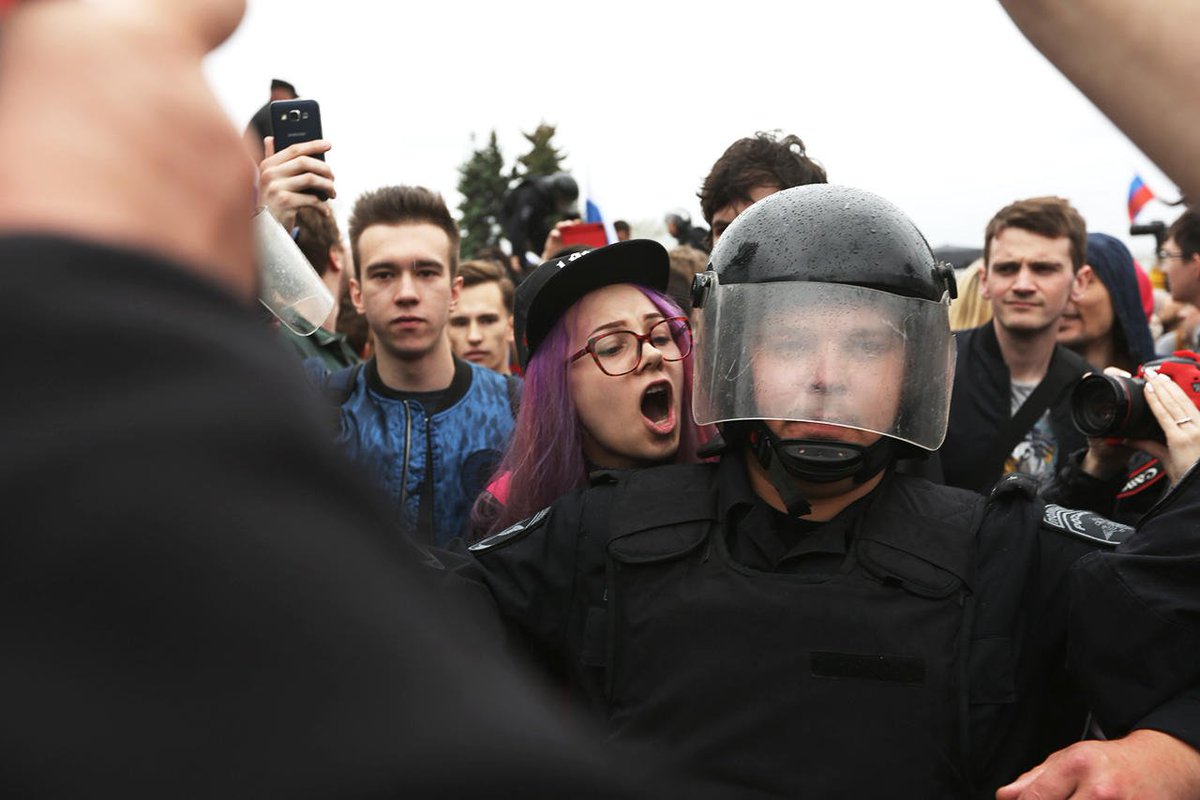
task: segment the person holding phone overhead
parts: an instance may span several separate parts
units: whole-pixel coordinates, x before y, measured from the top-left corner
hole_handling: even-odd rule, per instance
[[[284,148],[310,141],[319,141],[323,139],[321,120],[319,105],[314,100],[298,98],[271,102],[269,108],[271,119],[272,143]],[[300,190],[322,201],[329,199],[329,195],[321,187],[308,187]],[[325,157],[323,150],[312,154],[313,158],[324,161]]]
[[[321,138],[297,142],[278,149],[274,136],[264,139],[265,157],[259,165],[259,200],[286,229],[291,230],[295,224],[297,208],[310,207],[328,216],[332,212],[325,200],[337,197],[333,172],[323,156],[332,149],[331,142]]]

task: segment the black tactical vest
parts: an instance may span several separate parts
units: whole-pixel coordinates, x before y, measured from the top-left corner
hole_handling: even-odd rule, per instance
[[[966,653],[970,635],[967,608],[975,560],[975,534],[982,517],[985,498],[943,491],[899,476],[886,480],[857,521],[846,561],[837,575],[821,582],[750,569],[731,560],[717,513],[711,468],[650,470],[616,489],[608,545],[606,712],[612,739],[665,743],[686,770],[707,783],[728,786],[735,797],[963,797],[970,794],[962,732],[967,723]]]

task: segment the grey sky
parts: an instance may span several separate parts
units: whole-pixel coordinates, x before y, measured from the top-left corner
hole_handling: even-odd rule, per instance
[[[359,192],[388,183],[420,183],[441,191],[456,205],[457,166],[494,127],[509,162],[525,148],[520,133],[545,120],[558,126],[557,144],[568,153],[567,167],[592,188],[607,216],[649,221],[680,205],[700,218],[695,193],[707,169],[732,140],[765,128],[797,133],[835,181],[876,191],[909,213],[933,244],[980,245],[983,227],[994,210],[1019,197],[1059,193],[1074,202],[1094,229],[1129,239],[1124,193],[1135,170],[1158,193],[1174,200],[1176,188],[1025,41],[994,0],[862,0],[714,3],[611,2],[574,7],[552,2],[464,3],[317,2],[313,0],[252,0],[241,30],[208,60],[207,72],[222,103],[240,128],[265,99],[271,77],[283,77],[320,102],[340,194],[335,208],[343,218]],[[1179,211],[1152,202],[1140,219],[1173,219]],[[1144,256],[1153,246],[1146,238],[1132,244]]]

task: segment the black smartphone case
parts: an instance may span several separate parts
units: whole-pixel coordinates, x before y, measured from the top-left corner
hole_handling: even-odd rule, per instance
[[[315,100],[296,99],[270,102],[271,128],[275,143],[275,151],[278,152],[291,145],[323,138],[319,105]],[[328,199],[325,193],[318,190],[304,190],[324,200]],[[324,154],[320,153],[313,156],[324,161]]]

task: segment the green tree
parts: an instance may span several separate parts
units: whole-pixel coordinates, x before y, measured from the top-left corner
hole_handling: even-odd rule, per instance
[[[555,147],[551,142],[557,127],[542,121],[532,133],[521,132],[530,144],[530,151],[517,159],[518,164],[513,171],[513,178],[522,179],[529,177],[549,175],[562,171],[561,163],[567,155]]]
[[[458,207],[460,212],[460,226],[463,233],[461,250],[464,259],[471,259],[482,249],[496,244],[500,235],[500,222],[504,198],[508,188],[508,179],[503,175],[504,159],[497,142],[496,132],[492,129],[487,144],[482,148],[474,151],[459,168],[459,179],[457,187],[462,199]]]

